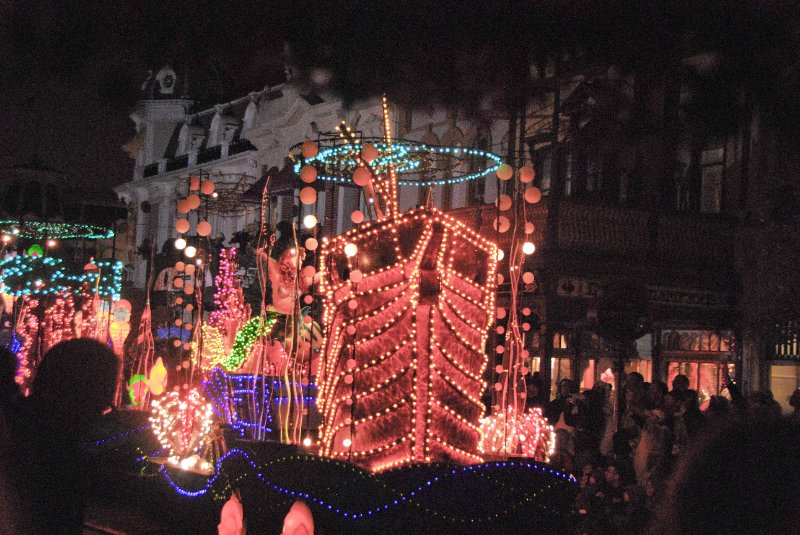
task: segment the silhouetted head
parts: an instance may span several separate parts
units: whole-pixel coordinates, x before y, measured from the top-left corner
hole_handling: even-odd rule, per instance
[[[37,369],[31,387],[30,399],[39,409],[55,416],[68,419],[76,424],[88,422],[101,415],[103,411],[112,406],[121,365],[116,355],[106,346],[92,339],[74,339],[57,343],[45,354],[41,363]]]
[[[800,533],[800,478],[796,476],[800,471],[800,426],[782,419],[729,420],[725,425],[717,426],[712,433],[700,436],[698,442],[687,453],[678,466],[658,515],[651,527],[651,533],[669,534],[766,533]]]
[[[673,379],[672,383],[672,387],[673,391],[683,392],[688,390],[690,382],[687,376],[683,374],[677,374]]]

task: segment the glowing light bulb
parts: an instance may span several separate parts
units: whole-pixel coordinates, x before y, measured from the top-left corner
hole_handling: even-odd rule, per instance
[[[315,227],[316,226],[318,221],[315,215],[311,214],[307,215],[303,218],[303,224],[306,228],[310,229]]]
[[[50,240],[47,240],[46,244],[48,248],[52,248],[56,247],[57,243],[57,241],[53,239],[48,239]]]
[[[306,448],[307,447],[311,446],[312,442],[311,438],[309,437],[307,437],[303,439],[303,444]]]
[[[185,249],[184,254],[185,254],[187,258],[194,258],[196,254],[197,250],[194,246],[187,246]]]
[[[535,249],[535,245],[531,242],[524,242],[522,249],[525,254],[529,255],[534,253]]]
[[[187,244],[186,240],[182,238],[179,238],[175,240],[174,245],[177,250],[182,250],[186,248]]]
[[[3,243],[7,243],[11,241],[12,237],[11,236],[7,234],[3,234],[2,237],[2,241]]]
[[[502,261],[504,257],[504,253],[502,249],[498,249],[496,255],[497,262],[498,261]]]
[[[348,257],[352,257],[356,255],[358,251],[358,250],[357,246],[353,243],[347,243],[344,248],[344,252]]]
[[[350,448],[352,444],[352,442],[350,438],[345,438],[342,443],[344,448]]]

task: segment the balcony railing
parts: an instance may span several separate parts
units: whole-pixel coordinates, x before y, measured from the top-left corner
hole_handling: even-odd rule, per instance
[[[156,162],[147,165],[144,167],[142,176],[146,178],[147,177],[154,176],[158,174],[158,168],[159,164]]]
[[[189,158],[189,154],[176,157],[170,160],[166,163],[166,170],[167,172],[185,168],[188,166]]]
[[[596,204],[572,199],[561,199],[558,203],[555,221],[557,228],[555,244],[548,243],[547,222],[552,200],[545,198],[541,203],[527,209],[526,220],[535,224],[533,240],[539,250],[555,245],[556,249],[624,258],[656,258],[662,261],[703,266],[732,266],[734,250],[733,234],[730,221],[723,218],[697,214],[656,214],[640,209]],[[510,233],[498,234],[493,225],[498,214],[495,205],[485,205],[479,208],[460,208],[449,213],[503,248],[510,238]],[[513,221],[512,212],[501,214]]]

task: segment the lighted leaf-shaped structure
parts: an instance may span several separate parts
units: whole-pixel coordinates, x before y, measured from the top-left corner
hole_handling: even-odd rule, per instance
[[[480,398],[485,385],[482,376],[488,360],[484,350],[488,327],[493,318],[496,262],[495,246],[470,229],[436,209],[422,208],[363,225],[331,240],[321,253],[322,291],[326,297],[323,318],[326,331],[319,399],[324,421],[320,437],[322,454],[350,460],[375,471],[404,463],[444,460],[468,463],[482,460],[477,454],[479,420],[485,410]]]

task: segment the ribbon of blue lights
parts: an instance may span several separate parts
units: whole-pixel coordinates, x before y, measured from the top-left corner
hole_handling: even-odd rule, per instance
[[[93,446],[98,447],[109,443],[114,442],[128,436],[139,433],[139,432],[152,429],[150,425],[146,425],[128,430],[115,435],[103,438],[96,441],[90,441],[84,443],[84,447]]]
[[[190,498],[196,498],[205,495],[211,488],[220,476],[223,462],[233,456],[242,456],[258,479],[268,487],[281,494],[295,498],[302,498],[325,509],[338,514],[347,519],[362,519],[387,510],[404,502],[409,501],[423,491],[430,488],[449,477],[464,473],[496,468],[519,467],[550,474],[573,484],[578,483],[574,476],[551,469],[539,464],[525,461],[499,461],[453,468],[442,477],[435,476],[405,494],[401,494],[389,502],[383,504],[361,512],[351,512],[304,492],[292,490],[273,483],[264,476],[261,470],[247,453],[241,450],[235,449],[230,451],[216,462],[216,474],[208,480],[204,486],[197,490],[185,490],[170,477],[165,467],[160,467],[160,472],[169,484],[179,495]]]

